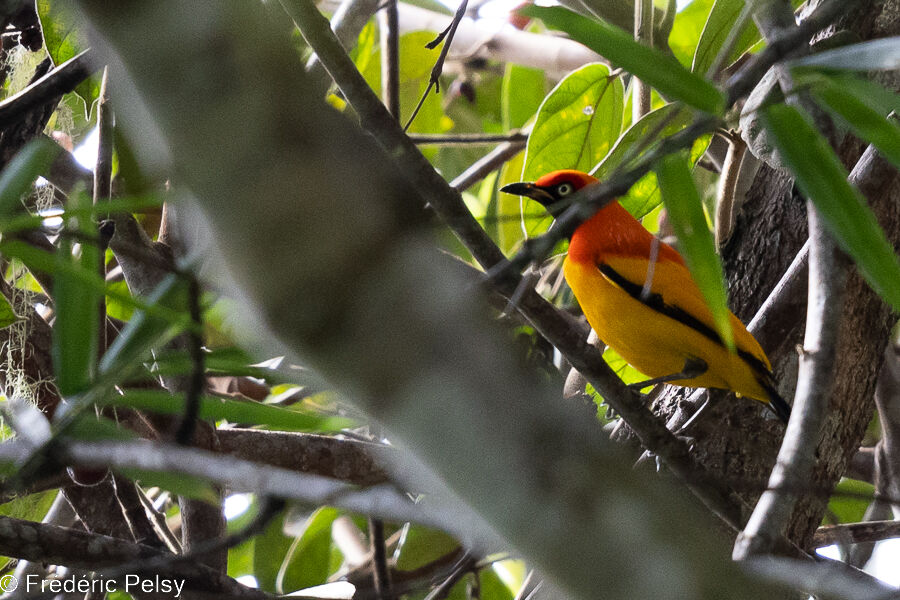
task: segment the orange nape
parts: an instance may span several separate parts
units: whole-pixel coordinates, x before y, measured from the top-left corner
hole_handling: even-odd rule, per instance
[[[737,352],[729,352],[716,331],[712,314],[678,251],[656,238],[617,202],[612,201],[573,231],[564,265],[564,275],[589,322],[600,338],[636,369],[651,378],[682,386],[726,389],[765,403],[784,423],[789,419],[790,407],[778,394],[769,361],[759,344],[737,317],[729,314]],[[502,191],[535,199],[557,217],[567,206],[566,197],[598,180],[580,171],[562,170],[550,173],[531,183],[518,183],[505,186]]]

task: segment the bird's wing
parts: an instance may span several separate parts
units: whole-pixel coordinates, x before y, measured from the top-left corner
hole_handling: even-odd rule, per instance
[[[656,261],[651,272],[648,259],[612,255],[608,255],[598,261],[597,267],[607,279],[650,308],[695,330],[717,343],[723,344],[717,332],[713,317],[699,289],[685,266],[670,260]],[[736,346],[739,354],[762,376],[771,372],[771,365],[763,350],[738,318],[729,312]],[[649,278],[649,290],[644,289]]]

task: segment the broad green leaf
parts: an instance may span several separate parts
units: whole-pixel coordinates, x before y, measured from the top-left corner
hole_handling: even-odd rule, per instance
[[[694,54],[692,65],[692,72],[705,76],[717,57],[743,9],[745,5],[745,0],[716,0],[702,33]],[[733,47],[721,66],[726,66],[748,49],[760,38],[758,30],[751,19],[747,19]]]
[[[6,221],[21,208],[21,197],[29,192],[32,186],[39,175],[47,173],[52,162],[61,151],[60,147],[51,140],[43,136],[39,136],[30,142],[11,159],[0,175],[0,227],[4,226]]]
[[[719,114],[724,110],[725,96],[713,84],[686,69],[673,57],[635,42],[630,34],[613,26],[600,22],[596,22],[561,7],[547,7],[529,6],[519,11],[523,14],[541,19],[549,28],[565,31],[571,37],[611,61],[615,66],[623,68],[655,88],[671,100],[680,100],[691,106],[710,113]]]
[[[661,139],[671,136],[687,126],[691,120],[691,113],[678,104],[668,104],[646,114],[619,137],[610,151],[596,166],[591,169],[591,174],[602,180],[606,179],[616,170],[623,166],[623,161],[627,158],[633,160],[641,157],[656,140],[646,140],[647,136],[657,131],[657,139]],[[633,152],[637,143],[646,146],[639,152]]]
[[[837,485],[828,503],[828,509],[834,516],[838,523],[853,523],[863,521],[866,510],[869,505],[875,498],[875,487],[870,483],[857,480],[844,478]]]
[[[546,76],[542,70],[522,66],[507,62],[502,83],[501,107],[504,129],[508,131],[522,127],[536,114],[546,94]]]
[[[500,193],[498,197],[496,208],[496,216],[498,235],[497,243],[506,254],[514,252],[525,238],[526,229],[529,236],[535,235],[548,229],[553,220],[544,208],[533,202],[510,195]],[[522,176],[525,158],[524,150],[508,161],[501,170],[499,180],[497,184],[498,189],[510,183],[518,182],[523,180]]]
[[[403,528],[400,541],[394,557],[396,561],[396,569],[403,571],[412,571],[458,550],[461,546],[456,539],[442,531],[407,523]]]
[[[510,589],[491,567],[478,571],[480,590],[480,596],[481,600],[513,600],[517,591]]]
[[[849,91],[834,85],[827,85],[813,89],[812,93],[817,102],[838,118],[858,136],[874,145],[882,154],[896,166],[900,168],[900,128],[894,120],[888,118]]]
[[[306,588],[326,583],[331,574],[333,542],[331,535],[331,527],[336,518],[341,514],[339,510],[331,507],[320,507],[307,519],[302,535],[296,538],[288,551],[282,564],[276,582],[276,588],[281,593],[289,593]]]
[[[672,30],[669,35],[668,44],[674,55],[684,67],[690,68],[698,44],[713,4],[714,0],[692,0],[676,15]]]
[[[84,278],[74,275],[75,270],[99,273],[101,262],[101,252],[95,243],[81,243],[78,254],[74,253],[73,237],[63,235],[56,257],[57,263],[67,263],[71,268],[59,268],[54,276],[52,295],[55,314],[52,332],[52,356],[57,385],[61,394],[66,397],[81,393],[89,387],[96,371],[99,333],[99,310],[103,295]],[[89,238],[96,237],[98,229],[89,218],[69,218],[64,229],[71,234],[80,234]],[[70,201],[82,209],[92,203],[88,194],[76,192],[70,196]]]
[[[801,191],[813,202],[836,241],[855,261],[860,271],[873,288],[896,310],[900,310],[900,262],[893,248],[861,194],[847,180],[848,174],[824,138],[802,114],[792,107],[780,104],[767,107],[761,114],[762,120],[782,158],[793,174]]]
[[[23,318],[16,314],[9,300],[4,295],[0,294],[0,329],[3,329],[22,319]]]
[[[874,71],[878,70],[889,71],[900,69],[900,36],[896,36],[853,44],[832,49],[793,60],[788,64],[792,67],[820,67],[830,69],[860,71]]]
[[[592,174],[599,179],[604,180],[608,178],[617,170],[626,166],[623,161],[630,162],[643,155],[652,147],[655,140],[646,140],[647,136],[657,133],[657,139],[668,137],[678,132],[690,123],[691,117],[690,111],[676,103],[666,105],[645,115],[622,135],[608,155],[593,169]],[[661,201],[656,174],[651,172],[640,179],[619,201],[635,218],[641,218],[658,206]],[[691,152],[691,165],[695,164],[708,146],[709,138],[704,136],[693,145]],[[641,147],[640,151],[635,151],[637,146]]]
[[[262,425],[282,431],[331,432],[354,426],[354,421],[344,418],[323,416],[313,412],[278,407],[257,402],[204,396],[200,398],[199,418],[211,420],[226,420],[230,422],[248,425]],[[183,395],[174,395],[164,391],[134,389],[126,391],[124,395],[113,393],[104,397],[98,404],[102,406],[127,406],[135,409],[166,414],[184,414],[185,402]]]
[[[87,38],[81,30],[81,25],[67,3],[53,0],[37,0],[36,8],[43,34],[45,47],[54,65],[58,66],[89,48]],[[93,103],[99,95],[100,84],[98,77],[92,77],[77,86],[75,90],[84,103],[86,115],[90,113]]]
[[[283,514],[270,521],[263,533],[254,538],[253,563],[253,573],[261,590],[272,593],[276,593],[276,581],[281,566],[293,542],[292,538],[288,537],[284,534],[285,515]]]
[[[717,331],[727,347],[734,351],[734,342],[722,267],[715,249],[715,242],[707,224],[702,202],[691,175],[687,153],[679,152],[667,156],[659,162],[656,169],[663,198],[671,224],[679,241],[679,248],[713,316]]]
[[[573,169],[587,171],[608,153],[618,136],[621,124],[624,92],[620,78],[610,75],[608,67],[599,63],[587,65],[568,75],[549,94],[541,106],[527,144],[523,180],[532,181],[549,172],[560,169]]]

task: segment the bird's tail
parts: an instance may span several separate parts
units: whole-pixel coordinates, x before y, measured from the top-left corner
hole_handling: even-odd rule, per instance
[[[760,377],[759,382],[770,398],[766,405],[781,421],[787,424],[791,413],[791,407],[779,394],[776,387],[770,377]]]

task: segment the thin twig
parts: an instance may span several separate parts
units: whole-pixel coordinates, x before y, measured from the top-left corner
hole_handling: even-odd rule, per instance
[[[4,129],[28,111],[59,96],[72,91],[92,74],[95,69],[89,49],[80,54],[60,65],[18,93],[0,102],[0,130]]]
[[[390,571],[388,567],[387,560],[386,546],[384,528],[384,523],[381,519],[373,518],[368,519],[370,543],[372,550],[372,557],[373,567],[372,572],[374,589],[379,600],[389,600],[393,599]]]
[[[382,81],[382,93],[384,102],[390,113],[399,121],[400,115],[400,96],[399,92],[400,80],[399,51],[399,32],[397,0],[388,0],[379,15],[379,23],[381,31],[381,41],[382,63],[381,67]]]
[[[469,145],[503,143],[503,142],[514,143],[523,143],[527,141],[527,133],[516,131],[506,134],[482,134],[478,133],[470,134],[410,134],[409,137],[414,144],[421,145]]]
[[[838,543],[844,543],[855,544],[880,541],[900,537],[900,521],[892,520],[881,520],[846,524],[832,525],[819,527],[814,534],[812,542],[812,547],[819,548]]]
[[[467,168],[464,172],[451,181],[449,185],[456,190],[461,192],[467,189],[512,158],[521,152],[525,146],[525,141],[521,142],[507,142],[498,146],[493,150]]]
[[[408,130],[424,103],[433,87],[437,93],[440,93],[440,85],[439,81],[448,52],[460,22],[465,15],[468,0],[461,0],[453,19],[447,29],[439,34],[433,41],[426,45],[430,50],[434,48],[443,41],[444,42],[439,55],[431,72],[428,85],[409,119],[403,128],[404,132]]]

